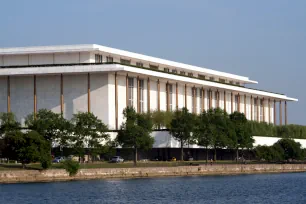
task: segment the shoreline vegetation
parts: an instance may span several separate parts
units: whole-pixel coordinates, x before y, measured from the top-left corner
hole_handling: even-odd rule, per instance
[[[26,117],[25,124],[28,129],[24,130],[13,113],[1,113],[0,118],[0,157],[7,161],[14,160],[22,164],[22,169],[31,168],[31,163],[40,163],[40,168],[45,170],[52,168],[52,150],[55,146],[60,147],[60,152],[53,156],[65,156],[63,149],[71,150],[68,159],[64,159],[60,165],[72,176],[76,175],[81,167],[80,163],[88,156],[88,162],[108,160],[116,155],[129,158],[127,154],[132,154],[135,168],[140,158],[144,158],[139,152],[152,150],[155,139],[151,134],[154,129],[167,128],[172,138],[180,143],[179,162],[194,160],[190,152],[184,152],[184,146],[194,144],[204,147],[205,151],[206,163],[217,161],[223,154],[217,151],[221,149],[231,150],[232,158],[235,158],[237,165],[241,161],[246,162],[243,150],[252,153],[253,157],[248,159],[257,159],[257,161],[263,161],[283,163],[285,161],[304,161],[305,150],[301,148],[301,144],[291,139],[281,139],[271,146],[261,146],[253,147],[254,142],[252,129],[262,129],[258,124],[248,120],[244,114],[236,111],[230,114],[219,108],[205,110],[199,115],[184,108],[173,111],[159,111],[144,113],[139,113],[132,107],[128,107],[123,110],[124,121],[120,126],[116,139],[111,139],[108,133],[110,128],[91,112],[81,112],[74,114],[71,120],[67,120],[61,115],[45,109],[41,109],[36,113],[31,114]],[[178,160],[168,153],[167,158],[154,158],[145,156],[147,160]],[[119,148],[131,150],[131,152],[120,155],[114,152]],[[213,155],[209,156],[209,149],[213,150]],[[277,128],[268,124],[267,127]],[[187,166],[182,164],[177,166]]]
[[[68,172],[63,169],[35,170],[15,170],[17,171],[6,170],[0,171],[0,183],[20,183],[43,182],[73,181],[78,180],[107,179],[115,179],[144,178],[160,177],[183,176],[197,176],[220,175],[258,174],[259,173],[279,173],[302,172],[306,172],[306,164],[233,164],[201,164],[197,166],[150,167],[117,168],[96,168],[80,169],[77,174],[71,176]]]

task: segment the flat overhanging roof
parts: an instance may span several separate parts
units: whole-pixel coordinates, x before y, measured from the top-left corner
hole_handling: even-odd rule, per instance
[[[196,72],[201,74],[205,74],[232,79],[245,83],[257,84],[257,81],[251,80],[247,77],[228,73],[201,67],[186,64],[172,61],[140,54],[135,53],[118,49],[108,47],[95,44],[85,44],[83,45],[70,45],[48,46],[26,47],[4,48],[0,48],[0,55],[11,55],[34,54],[39,54],[58,53],[81,52],[99,51],[113,54],[122,56],[126,58],[131,58],[150,62],[167,66],[175,67],[184,69]]]
[[[72,65],[54,66],[34,67],[12,68],[0,68],[0,76],[11,76],[34,75],[62,74],[70,74],[85,73],[92,72],[90,73],[99,72],[117,72],[121,71],[134,73],[140,75],[144,75],[153,77],[160,78],[171,81],[175,81],[198,86],[210,87],[211,88],[228,90],[255,96],[268,97],[278,100],[294,101],[298,101],[298,99],[292,98],[285,95],[259,90],[238,86],[228,84],[224,84],[212,81],[203,80],[194,78],[191,78],[187,76],[181,76],[163,72],[144,69],[123,65],[117,64],[103,64],[99,65],[91,64],[86,66],[82,65]]]

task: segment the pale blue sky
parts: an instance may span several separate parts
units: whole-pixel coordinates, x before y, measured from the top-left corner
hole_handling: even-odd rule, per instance
[[[305,112],[306,102],[305,90],[306,60],[306,0],[264,0],[250,1],[240,0],[196,1],[162,0],[146,1],[142,0],[136,1],[69,0],[54,0],[50,1],[34,0],[23,1],[12,0],[1,2],[0,23],[0,47],[94,43],[195,65],[246,76],[260,83],[252,87],[285,94],[297,98],[301,101],[288,103],[288,117],[289,123],[306,124]]]

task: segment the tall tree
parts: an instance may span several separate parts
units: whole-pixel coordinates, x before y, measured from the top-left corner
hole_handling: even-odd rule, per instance
[[[194,129],[195,125],[195,119],[193,114],[189,113],[188,109],[187,108],[183,108],[183,109],[174,111],[174,115],[173,118],[171,122],[171,126],[169,132],[174,138],[180,142],[181,154],[181,161],[185,160],[184,159],[184,153],[183,148],[185,144],[189,143],[192,139],[192,133]]]
[[[248,122],[244,114],[236,111],[234,113],[230,114],[230,119],[232,123],[235,137],[232,139],[232,145],[233,147],[236,151],[236,160],[238,163],[239,153],[239,149],[247,148],[251,148],[254,142],[254,140],[248,127]]]
[[[72,128],[70,121],[69,121],[64,118],[63,118],[61,114],[55,113],[50,110],[44,109],[40,109],[35,116],[32,114],[28,115],[25,123],[30,130],[34,130],[44,137],[49,143],[51,153],[52,145],[60,145],[61,148],[67,145],[67,142],[71,134]]]
[[[92,161],[94,156],[100,152],[96,149],[101,149],[104,143],[108,142],[109,136],[107,133],[108,129],[106,125],[92,113],[88,112],[80,112],[76,114],[75,113],[72,119],[73,127],[73,132],[72,141],[74,144],[74,148],[81,157],[84,152],[84,148],[88,148]]]
[[[212,135],[210,127],[209,129],[210,123],[210,122],[206,111],[204,110],[198,117],[197,119],[196,126],[194,130],[194,136],[196,141],[199,146],[204,146],[206,150],[206,163],[208,163],[208,148],[212,143]]]
[[[228,122],[229,118],[227,113],[223,110],[219,108],[215,108],[217,109],[212,109],[208,110],[207,114],[209,122],[209,127],[212,138],[212,146],[214,149],[214,159],[216,162],[217,158],[217,148],[223,148],[228,146],[230,141],[228,137],[227,138],[228,132]]]
[[[134,109],[133,107],[127,107],[123,112],[125,122],[123,122],[118,133],[116,140],[120,146],[128,148],[133,148],[134,152],[134,164],[136,167],[137,163],[138,151],[140,149],[147,149],[152,148],[154,142],[154,138],[150,135],[152,131],[153,125],[150,115],[146,114],[137,114]]]
[[[21,124],[20,123],[16,121],[16,118],[14,114],[10,112],[11,113],[1,113],[0,116],[0,138],[2,141],[2,156],[8,159],[8,163],[10,159],[17,160],[17,158],[16,145],[18,141],[22,136],[21,128]]]
[[[11,112],[7,113],[0,113],[0,136],[7,132],[20,130],[21,129],[21,125],[20,123],[16,121],[16,119],[15,115]]]

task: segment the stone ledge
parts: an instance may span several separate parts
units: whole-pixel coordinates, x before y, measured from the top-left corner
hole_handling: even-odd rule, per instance
[[[156,167],[134,168],[110,168],[88,169],[80,169],[76,176],[70,177],[69,175],[64,169],[54,169],[42,171],[34,170],[1,171],[0,172],[0,183],[16,183],[39,182],[47,182],[62,181],[79,180],[96,179],[119,178],[133,178],[156,177],[168,176],[209,175],[243,174],[262,173],[272,173],[295,172],[306,172],[306,164],[259,164],[251,165],[253,164],[243,165],[244,164],[230,165],[225,164],[221,165],[209,165],[191,166],[169,167]]]

